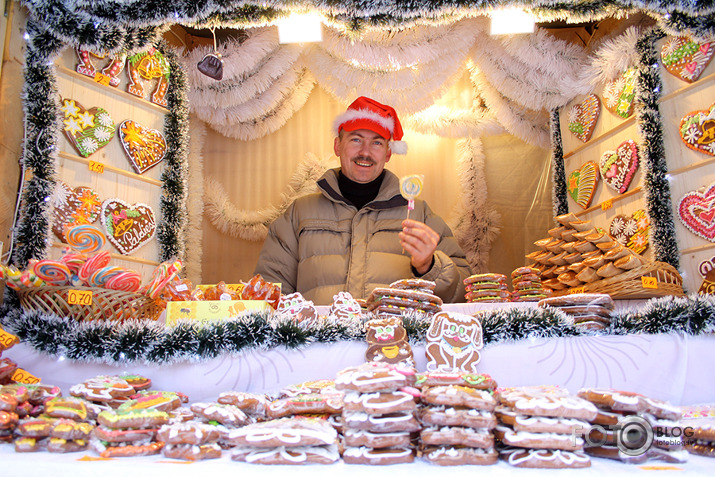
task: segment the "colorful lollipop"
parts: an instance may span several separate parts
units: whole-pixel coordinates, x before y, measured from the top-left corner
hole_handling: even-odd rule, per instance
[[[70,270],[66,264],[60,261],[52,260],[39,260],[32,265],[32,270],[39,279],[44,280],[47,284],[55,286],[62,286],[68,284],[70,281],[72,274]]]
[[[414,199],[420,195],[423,184],[423,175],[408,175],[400,179],[400,192],[403,197],[408,200],[408,211],[407,216],[409,219],[409,211],[414,209]]]
[[[67,229],[65,237],[68,244],[71,248],[80,253],[89,254],[99,251],[104,245],[106,240],[104,235],[98,227],[88,224],[83,224],[71,227]]]
[[[67,252],[60,257],[60,261],[66,264],[67,266],[74,275],[77,275],[82,266],[87,259],[86,255],[78,253]]]
[[[177,260],[175,261],[166,261],[160,264],[153,272],[151,280],[144,288],[144,293],[153,299],[158,298],[160,293],[169,281],[171,281],[180,271],[182,267],[182,260]]]
[[[138,272],[131,270],[125,270],[120,273],[114,275],[108,279],[104,285],[106,289],[120,290],[130,292],[136,292],[139,288],[141,284],[141,276]]]
[[[97,270],[92,273],[88,280],[89,285],[93,287],[104,287],[107,282],[112,278],[124,272],[124,268],[117,266],[106,266]]]
[[[111,256],[108,251],[104,251],[95,254],[88,258],[81,267],[77,274],[80,280],[86,284],[89,284],[89,280],[92,274],[98,270],[108,265],[111,260]]]

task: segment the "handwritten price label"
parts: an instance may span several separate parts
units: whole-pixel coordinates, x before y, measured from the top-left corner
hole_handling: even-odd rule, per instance
[[[85,306],[92,305],[93,296],[91,290],[69,290],[68,295],[68,303],[72,305],[78,305]]]
[[[104,164],[99,162],[89,160],[89,170],[93,172],[95,172],[101,174],[104,172]]]
[[[653,289],[657,289],[658,287],[657,277],[647,277],[643,276],[645,277],[641,277],[642,283],[643,288]]]
[[[109,86],[110,84],[110,77],[99,72],[97,72],[94,77],[94,81],[105,86]]]
[[[601,207],[602,211],[604,211],[612,208],[613,207],[613,203],[612,199],[609,199],[601,203]]]
[[[571,288],[568,293],[571,294],[580,294],[585,293],[585,287],[574,287],[576,288]]]
[[[19,342],[18,337],[14,335],[7,332],[0,328],[0,349],[7,349],[11,347],[15,344]]]
[[[40,382],[40,378],[36,377],[30,373],[18,367],[13,374],[11,379],[16,382],[26,384],[36,384]]]

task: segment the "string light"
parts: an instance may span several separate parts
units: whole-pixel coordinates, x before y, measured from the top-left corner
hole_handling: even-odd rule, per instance
[[[318,42],[322,41],[322,19],[320,15],[316,13],[307,13],[301,14],[293,12],[288,17],[281,19],[277,22],[280,44],[291,43],[301,43]]]
[[[521,8],[514,7],[491,11],[491,27],[490,34],[495,35],[506,34],[529,33],[533,33],[535,28],[535,22],[533,18]]]

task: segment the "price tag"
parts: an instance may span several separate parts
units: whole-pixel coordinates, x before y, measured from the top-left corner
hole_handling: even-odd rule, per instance
[[[612,208],[613,207],[613,203],[612,199],[609,199],[601,203],[601,207],[602,211],[604,211]]]
[[[94,81],[105,86],[109,86],[110,84],[110,77],[99,72],[97,72],[94,77]]]
[[[101,174],[104,172],[104,164],[99,162],[89,160],[89,170],[93,172],[95,172]]]
[[[13,346],[19,342],[18,337],[14,335],[7,332],[0,327],[0,349],[7,349]]]
[[[91,290],[68,290],[68,303],[72,305],[78,305],[85,306],[92,305],[93,297]]]
[[[580,294],[585,293],[585,287],[577,287],[569,289],[569,294]]]
[[[188,287],[186,284],[182,283],[175,287],[176,291],[182,292],[187,291],[188,291]]]
[[[657,289],[658,287],[657,277],[647,277],[643,276],[645,277],[641,277],[642,283],[643,288],[653,289]]]
[[[13,374],[11,378],[14,381],[25,384],[36,384],[40,382],[40,378],[34,376],[28,372],[18,367]]]

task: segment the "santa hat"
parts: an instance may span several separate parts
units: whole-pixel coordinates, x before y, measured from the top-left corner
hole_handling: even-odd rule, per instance
[[[390,106],[385,105],[367,97],[361,96],[354,101],[348,108],[346,112],[337,117],[334,123],[334,127],[336,134],[342,129],[349,131],[361,129],[366,129],[376,133],[388,140],[392,152],[398,154],[406,154],[407,150],[407,143],[401,140],[403,135],[403,131],[398,117],[394,109]]]

